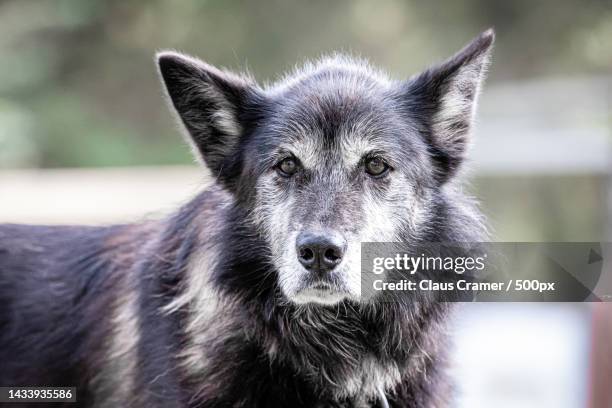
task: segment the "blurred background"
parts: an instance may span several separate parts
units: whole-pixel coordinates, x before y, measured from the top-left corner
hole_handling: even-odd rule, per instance
[[[312,1],[148,1],[41,0],[35,2],[0,0],[0,222],[63,223],[103,223],[129,221],[145,216],[159,216],[181,204],[208,182],[205,173],[196,167],[164,102],[152,57],[157,50],[169,48],[194,54],[213,64],[237,70],[248,69],[261,82],[270,81],[302,61],[339,50],[363,56],[402,79],[452,54],[479,32],[493,25],[498,35],[491,71],[480,104],[468,188],[480,199],[497,241],[609,241],[612,237],[612,7],[610,0],[580,0],[423,2],[394,0]],[[455,368],[461,407],[612,407],[608,387],[612,382],[610,349],[603,341],[612,338],[611,310],[584,304],[499,304],[465,306],[457,313]]]

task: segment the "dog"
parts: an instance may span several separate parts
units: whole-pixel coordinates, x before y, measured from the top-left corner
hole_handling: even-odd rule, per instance
[[[249,75],[237,75],[176,52],[160,52],[156,60],[168,98],[195,154],[215,180],[212,185],[165,219],[103,227],[1,225],[0,236],[0,386],[77,386],[77,407],[440,407],[448,405],[453,390],[445,374],[447,346],[444,333],[451,305],[426,296],[409,301],[375,304],[360,296],[360,250],[362,242],[483,242],[487,232],[475,201],[462,192],[460,172],[466,157],[479,92],[490,58],[495,33],[489,29],[447,60],[403,81],[393,80],[364,61],[338,54],[309,63],[269,86],[259,86]]]

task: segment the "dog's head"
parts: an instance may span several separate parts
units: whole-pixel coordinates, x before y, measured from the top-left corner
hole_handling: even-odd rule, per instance
[[[433,198],[455,174],[465,155],[478,92],[485,72],[494,36],[491,30],[483,33],[450,59],[405,81],[393,81],[363,63],[341,56],[328,58],[308,66],[269,87],[262,88],[249,78],[217,69],[199,60],[171,52],[158,54],[159,68],[169,96],[186,130],[194,150],[216,178],[248,211],[249,219],[268,243],[283,293],[293,302],[333,304],[345,298],[359,299],[360,293],[360,242],[380,242],[416,239],[431,226],[430,209]]]

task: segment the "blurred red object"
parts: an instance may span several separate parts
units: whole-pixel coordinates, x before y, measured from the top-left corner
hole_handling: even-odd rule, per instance
[[[612,408],[612,303],[596,303],[593,308],[592,341],[590,379],[590,387],[589,408]]]

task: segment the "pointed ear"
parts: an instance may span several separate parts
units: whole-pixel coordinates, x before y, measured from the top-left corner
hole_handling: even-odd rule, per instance
[[[470,141],[470,131],[480,89],[485,76],[494,40],[494,31],[490,29],[481,34],[450,59],[409,80],[404,98],[408,101],[408,107],[422,127],[430,149],[431,155],[438,170],[438,178],[442,182],[453,176],[463,160]]]
[[[188,133],[189,139],[197,155],[210,169],[215,177],[221,179],[228,177],[236,166],[239,142],[247,124],[246,113],[259,88],[249,79],[229,72],[220,70],[195,58],[173,52],[162,52],[157,54],[157,62],[160,74],[170,100]]]

